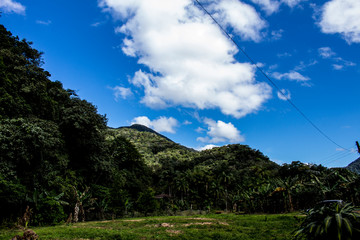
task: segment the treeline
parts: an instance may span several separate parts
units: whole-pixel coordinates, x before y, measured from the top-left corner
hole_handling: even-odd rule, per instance
[[[125,209],[125,201],[129,198],[137,200],[141,192],[147,190],[151,182],[151,176],[146,165],[134,146],[121,137],[105,140],[107,117],[98,114],[95,106],[88,102],[79,98],[74,91],[63,89],[62,83],[49,81],[50,74],[42,68],[42,60],[40,52],[31,47],[31,43],[13,36],[4,26],[0,25],[0,213],[1,222],[13,222],[24,213],[27,206],[32,210],[31,224],[51,224],[65,220],[72,213],[72,219],[78,219],[87,214],[90,209],[94,210],[92,217],[104,217],[104,213],[108,210],[117,215]]]
[[[174,214],[179,211],[191,209],[209,211],[218,210],[273,213],[305,209],[324,199],[341,199],[359,205],[360,181],[359,176],[345,169],[330,169],[320,166],[304,164],[297,162],[280,166],[271,161],[259,151],[243,145],[230,145],[200,152],[188,149],[142,127],[114,129],[108,129],[106,117],[97,113],[96,107],[90,103],[79,98],[74,91],[63,89],[62,83],[49,81],[50,74],[42,68],[41,53],[31,47],[31,43],[13,36],[4,26],[0,25],[0,220],[2,224],[12,224],[22,217],[29,206],[25,220],[32,225],[54,224],[66,221],[77,221],[118,217],[139,214]]]

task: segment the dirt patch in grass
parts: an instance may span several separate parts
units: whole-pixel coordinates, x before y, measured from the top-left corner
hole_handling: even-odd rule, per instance
[[[213,221],[217,219],[207,218],[187,218],[185,219],[192,220],[196,220],[209,221]]]
[[[165,231],[168,233],[170,233],[170,236],[178,235],[184,233],[180,230],[173,230],[169,229]]]
[[[228,226],[229,224],[225,222],[198,222],[194,223],[190,223],[184,224],[182,225],[186,227],[193,225],[210,225],[217,224],[224,225]]]
[[[182,225],[186,227],[193,225],[211,225],[215,223],[211,222],[199,222],[197,223],[189,223]]]
[[[157,226],[161,227],[174,227],[174,225],[167,223],[162,223]]]
[[[133,219],[131,220],[123,220],[121,221],[128,222],[140,222],[146,220],[144,219]]]
[[[162,223],[158,224],[151,224],[151,225],[149,224],[144,226],[147,227],[157,227],[155,228],[159,227],[170,228],[174,227],[174,225],[169,223]]]
[[[112,230],[114,228],[108,227],[92,227],[90,228],[99,229],[108,229]]]
[[[226,222],[218,222],[218,224],[223,225],[229,226],[228,225],[230,224]]]

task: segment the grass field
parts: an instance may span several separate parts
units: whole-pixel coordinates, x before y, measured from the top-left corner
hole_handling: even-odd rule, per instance
[[[124,219],[106,221],[102,221],[79,223],[68,225],[60,225],[52,227],[45,227],[31,228],[39,235],[39,239],[104,239],[206,239],[242,239],[247,240],[254,239],[258,240],[281,239],[287,240],[291,238],[293,232],[299,225],[299,217],[294,214],[262,215],[257,215],[213,214],[211,215],[179,216],[153,217]],[[0,239],[4,239],[8,240],[17,234],[22,235],[22,231],[8,230],[2,230],[0,234]]]

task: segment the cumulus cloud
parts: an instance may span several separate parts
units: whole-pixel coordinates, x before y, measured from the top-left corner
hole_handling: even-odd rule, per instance
[[[292,8],[298,5],[302,2],[306,1],[308,0],[281,0],[281,2],[287,5],[291,8]]]
[[[290,99],[291,99],[291,95],[290,91],[285,89],[281,89],[281,91],[278,91],[277,94],[278,98],[282,100],[286,101]]]
[[[132,124],[140,124],[148,127],[151,128],[157,132],[161,132],[176,133],[175,129],[178,125],[178,121],[175,118],[171,117],[168,118],[163,116],[158,118],[154,120],[150,120],[148,117],[144,116],[141,116],[134,118],[131,123]]]
[[[219,146],[212,144],[208,144],[210,145],[207,145],[196,150],[202,151],[205,150],[213,149],[211,148],[219,147]]]
[[[240,35],[243,39],[248,40],[260,41],[262,37],[261,36],[261,30],[266,27],[267,23],[261,19],[260,15],[256,11],[253,7],[240,1],[236,0],[216,0],[210,7],[214,13],[223,24],[223,25],[231,27],[236,33]]]
[[[255,67],[248,63],[237,62],[233,56],[239,51],[224,35],[208,16],[189,0],[175,0],[171,1],[155,0],[133,0],[129,1],[101,0],[99,4],[104,10],[112,12],[114,16],[122,19],[123,25],[116,28],[116,32],[123,35],[122,51],[129,57],[136,57],[139,63],[146,67],[135,72],[130,82],[136,86],[144,89],[143,103],[152,108],[164,108],[174,106],[181,106],[199,109],[211,109],[218,108],[225,114],[239,118],[258,110],[266,100],[271,97],[271,88],[265,83],[259,83],[255,81]],[[236,0],[208,1],[206,5],[223,26],[233,30],[245,40],[260,41],[262,37],[261,31],[266,27],[266,23],[259,15],[252,6]]]
[[[282,53],[277,54],[277,57],[281,58],[285,58],[293,56],[291,55],[293,54],[286,52]]]
[[[38,24],[47,26],[51,24],[52,23],[51,20],[44,21],[42,20],[37,20],[36,23]]]
[[[267,15],[270,15],[279,11],[280,7],[282,4],[286,5],[291,8],[295,8],[294,7],[299,5],[302,2],[308,0],[250,0],[254,3],[260,6],[261,9],[266,12]]]
[[[360,0],[331,0],[323,5],[321,11],[321,15],[319,25],[323,33],[333,34],[338,33],[342,35],[345,40],[349,43],[360,43]]]
[[[335,70],[341,70],[345,67],[343,65],[335,64],[332,65]]]
[[[284,31],[281,29],[280,30],[274,31],[271,32],[271,39],[274,40],[278,40],[282,38],[282,35]]]
[[[193,123],[191,122],[187,120],[186,119],[183,123],[183,125],[191,125]]]
[[[204,121],[208,126],[207,135],[209,135],[205,137],[201,137],[197,138],[198,141],[210,143],[229,142],[231,143],[244,142],[245,140],[244,136],[241,135],[239,130],[231,123],[226,123],[222,121],[217,121],[217,122],[211,119],[206,118]]]
[[[321,47],[323,48],[319,48],[318,51],[320,56],[325,59],[330,58],[336,55],[336,53],[332,51],[333,50],[329,47]]]
[[[0,0],[0,9],[6,13],[11,13],[11,12],[19,14],[25,14],[25,9],[27,8],[21,4],[15,1],[11,0]]]
[[[334,70],[341,70],[345,67],[349,67],[356,66],[356,63],[349,61],[337,56],[337,54],[329,47],[323,47],[318,49],[319,55],[324,59],[328,59],[337,63],[332,64]]]
[[[270,15],[278,11],[281,4],[280,5],[280,1],[272,0],[250,0],[254,3],[259,5],[262,10],[266,12],[266,14]]]
[[[110,89],[114,90],[113,91],[114,97],[115,95],[115,99],[117,102],[119,98],[125,99],[133,94],[130,88],[126,88],[118,86],[115,87]]]
[[[315,65],[319,63],[318,62],[317,60],[310,60],[310,61],[306,63],[302,61],[294,68],[294,71],[303,71],[310,67]]]
[[[310,80],[310,78],[302,75],[302,74],[296,71],[293,70],[287,73],[283,73],[275,72],[271,75],[275,78],[279,80],[287,80],[301,82],[305,82],[309,80]]]

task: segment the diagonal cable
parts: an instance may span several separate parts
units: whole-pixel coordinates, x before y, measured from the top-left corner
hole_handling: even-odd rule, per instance
[[[324,137],[337,146],[341,148],[350,152],[352,151],[348,149],[343,147],[337,143],[333,140],[326,134],[314,123],[306,116],[304,112],[299,109],[283,92],[276,84],[275,82],[270,79],[270,78],[243,49],[239,45],[231,36],[212,15],[211,13],[207,11],[203,4],[201,3],[197,0],[195,0],[196,2],[206,14],[210,16],[210,17],[219,27],[222,31],[238,48],[249,60],[264,77],[270,82],[273,87],[277,89],[280,93],[295,110],[307,121]]]

